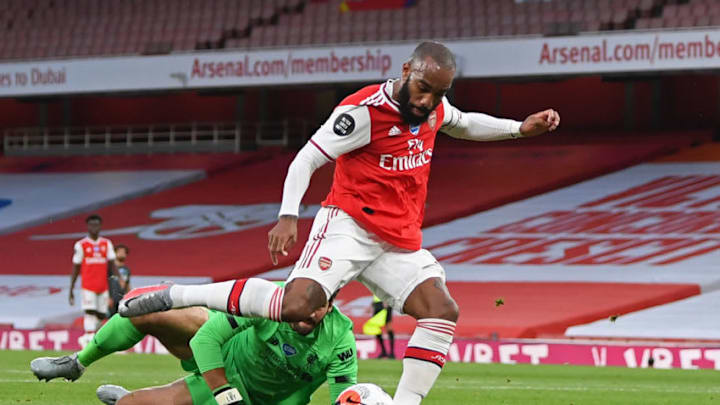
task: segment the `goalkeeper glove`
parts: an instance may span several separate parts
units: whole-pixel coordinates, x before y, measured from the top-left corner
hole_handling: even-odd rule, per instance
[[[244,404],[243,398],[238,390],[228,384],[226,384],[219,387],[213,391],[214,397],[218,405],[240,405]]]

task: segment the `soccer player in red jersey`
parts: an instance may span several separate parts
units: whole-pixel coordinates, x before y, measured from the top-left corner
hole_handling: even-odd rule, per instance
[[[108,239],[99,236],[103,219],[98,215],[90,215],[86,220],[88,235],[74,244],[74,253],[72,258],[73,266],[69,295],[69,304],[74,306],[74,298],[73,289],[79,273],[81,277],[82,308],[85,313],[83,322],[85,331],[84,340],[88,339],[96,332],[102,319],[106,317],[108,310],[108,284],[107,279],[108,267],[115,276],[120,276],[114,264],[116,256],[112,242]]]
[[[321,307],[333,293],[353,279],[361,281],[376,295],[398,312],[410,315],[418,320],[403,361],[403,372],[393,400],[396,405],[419,404],[429,391],[440,372],[452,341],[459,309],[446,288],[444,270],[429,251],[421,248],[423,220],[428,180],[436,135],[439,131],[456,138],[478,141],[491,141],[534,136],[555,130],[561,121],[558,113],[550,109],[528,116],[523,122],[495,118],[484,114],[460,112],[444,96],[451,87],[456,69],[454,55],[443,44],[423,41],[403,65],[401,78],[366,87],[344,99],[326,122],[300,151],[288,169],[278,223],[269,233],[269,251],[274,265],[279,254],[286,255],[297,239],[298,208],[314,170],[329,162],[336,162],[333,185],[314,222],[310,237],[284,289],[262,279],[254,278],[197,286],[159,286],[122,303],[119,313],[133,316],[147,312],[194,305],[202,305],[240,315],[293,322],[309,318],[314,309]]]

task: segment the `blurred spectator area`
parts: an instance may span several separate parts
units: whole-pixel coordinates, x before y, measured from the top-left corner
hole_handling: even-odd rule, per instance
[[[322,44],[363,43],[412,40],[490,37],[516,35],[570,35],[583,32],[720,25],[720,2],[713,0],[432,0],[418,0],[408,8],[341,12],[341,0],[129,0],[118,1],[98,0],[5,0],[0,3],[0,60],[100,55],[157,54],[207,49],[240,49]]]

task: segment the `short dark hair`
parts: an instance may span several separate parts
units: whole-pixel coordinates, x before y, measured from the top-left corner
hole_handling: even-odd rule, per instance
[[[86,223],[88,223],[91,221],[96,220],[102,223],[102,218],[97,214],[92,214],[86,218]]]
[[[432,58],[441,68],[456,70],[456,62],[453,53],[444,45],[438,42],[432,41],[426,41],[419,44],[412,53],[410,60],[412,62],[422,62],[428,57]]]
[[[328,302],[331,302],[336,298],[340,291],[340,289],[338,289],[329,297]]]
[[[120,249],[124,249],[129,255],[129,250],[128,246],[127,246],[123,244],[119,244],[115,246],[115,251],[119,250]]]

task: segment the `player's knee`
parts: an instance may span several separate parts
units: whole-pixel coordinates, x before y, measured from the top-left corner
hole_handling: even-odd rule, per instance
[[[321,285],[312,280],[306,279],[296,279],[286,285],[283,301],[282,320],[289,322],[295,322],[308,319],[314,311],[326,304],[327,298]]]
[[[449,296],[443,307],[443,311],[438,317],[438,318],[454,322],[457,322],[459,315],[459,308],[455,300],[450,297]]]
[[[153,326],[158,324],[162,322],[164,316],[166,316],[167,312],[158,312],[156,313],[151,313],[144,315],[137,316],[129,318],[130,321],[137,330],[141,332],[149,333]]]
[[[450,297],[445,297],[441,301],[436,301],[424,309],[426,310],[417,318],[434,318],[441,319],[453,322],[456,322],[459,317],[459,308],[455,301]]]

